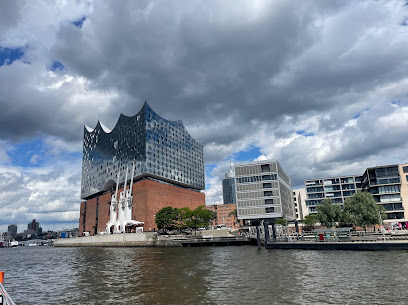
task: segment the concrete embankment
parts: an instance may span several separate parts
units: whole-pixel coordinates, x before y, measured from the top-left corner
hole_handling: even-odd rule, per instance
[[[183,245],[178,241],[167,239],[161,238],[155,233],[132,233],[114,234],[106,235],[90,236],[80,237],[65,239],[58,239],[54,240],[54,246],[57,247],[180,247]]]
[[[398,241],[376,242],[304,242],[300,241],[298,242],[281,242],[269,243],[265,245],[265,249],[288,249],[311,250],[343,250],[366,251],[372,251],[395,250],[408,250],[408,241]]]

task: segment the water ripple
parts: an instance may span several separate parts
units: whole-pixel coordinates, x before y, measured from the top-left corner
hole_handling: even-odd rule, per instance
[[[5,287],[18,304],[208,304],[405,304],[408,297],[407,283],[408,251],[367,252],[335,251],[257,250],[256,246],[238,247],[164,248],[66,248],[36,247],[8,249],[0,249],[0,270],[6,270]]]

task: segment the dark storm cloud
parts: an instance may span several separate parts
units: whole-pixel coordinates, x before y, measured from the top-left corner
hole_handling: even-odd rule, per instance
[[[33,66],[31,70],[18,68],[15,77],[13,84],[6,75],[2,75],[4,90],[12,94],[0,97],[1,102],[9,109],[2,118],[1,138],[21,135],[32,136],[36,131],[72,140],[81,138],[83,133],[69,125],[73,121],[80,126],[85,123],[94,126],[99,118],[112,129],[120,112],[131,115],[139,110],[144,100],[148,100],[157,112],[172,119],[182,119],[189,126],[195,124],[206,126],[229,117],[234,117],[242,132],[214,133],[206,136],[206,141],[227,144],[238,140],[242,135],[254,132],[258,126],[252,120],[267,122],[278,127],[284,114],[297,115],[307,112],[331,111],[339,102],[344,105],[353,104],[353,99],[339,101],[338,97],[345,92],[356,91],[361,95],[377,84],[401,78],[404,72],[400,64],[407,56],[398,40],[391,44],[391,39],[378,34],[367,32],[368,28],[386,24],[388,10],[381,12],[382,2],[365,5],[341,1],[325,2],[229,2],[195,1],[173,2],[107,2],[99,1],[94,3],[92,13],[87,15],[81,29],[72,24],[76,19],[57,23],[57,39],[51,46],[52,60],[47,65],[58,59],[70,73],[88,80],[87,90],[114,91],[119,95],[94,115],[75,117],[76,112],[86,111],[79,102],[75,111],[67,112],[67,99],[72,98],[73,91],[36,92],[25,85],[34,79],[40,68]],[[369,43],[360,43],[363,35],[369,38]],[[374,50],[380,43],[383,47],[381,51]],[[362,10],[365,14],[356,19]]]
[[[77,73],[92,79],[94,86],[100,89],[110,88],[121,91],[134,98],[138,103],[146,98],[159,113],[171,113],[187,123],[198,122],[205,124],[222,119],[234,113],[242,123],[254,119],[272,120],[285,113],[300,112],[311,105],[298,98],[270,85],[268,80],[279,73],[287,61],[296,56],[313,43],[315,35],[309,27],[315,13],[304,5],[283,3],[266,6],[252,18],[242,10],[228,12],[210,3],[186,2],[177,6],[172,3],[162,3],[140,8],[137,3],[120,4],[112,2],[102,4],[98,1],[94,8],[94,14],[81,30],[68,26],[63,27],[59,34],[59,40],[55,48],[55,56]],[[129,99],[130,104],[122,105],[122,109],[136,109],[135,102]],[[118,112],[118,105],[112,105],[112,112]]]
[[[16,24],[19,20],[20,16],[20,9],[23,3],[22,1],[6,0],[0,2],[0,41],[2,37],[3,38],[4,33],[6,29],[7,29],[12,25]]]

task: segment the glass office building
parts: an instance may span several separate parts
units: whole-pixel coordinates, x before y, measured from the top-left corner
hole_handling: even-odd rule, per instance
[[[232,167],[225,175],[225,177],[222,181],[223,195],[223,203],[226,204],[236,204],[236,194],[234,173],[232,169]]]
[[[152,110],[146,102],[136,115],[129,117],[121,114],[115,127],[111,131],[99,121],[95,129],[85,126],[84,130],[82,176],[81,187],[81,198],[86,199],[110,190],[115,186],[117,173],[120,169],[120,183],[124,183],[127,165],[128,166],[128,179],[130,180],[132,162],[135,162],[135,181],[141,180],[148,177],[159,182],[166,183],[197,191],[203,190],[205,186],[204,173],[203,146],[202,140],[196,140],[189,134],[181,121],[170,121],[161,117]]]

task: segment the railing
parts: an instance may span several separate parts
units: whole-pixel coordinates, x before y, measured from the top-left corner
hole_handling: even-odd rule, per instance
[[[7,305],[15,305],[14,301],[11,298],[5,289],[1,282],[0,283],[0,304]]]

